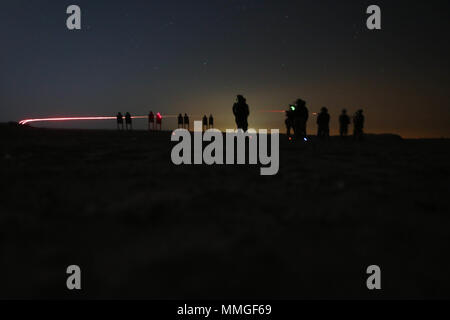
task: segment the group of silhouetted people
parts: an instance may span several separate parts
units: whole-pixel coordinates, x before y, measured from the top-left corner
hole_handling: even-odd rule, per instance
[[[190,130],[190,121],[189,116],[185,113],[184,117],[181,113],[178,116],[178,128],[180,128]],[[205,114],[202,120],[202,128],[204,131],[206,130],[214,127],[214,119],[212,115],[208,118]]]
[[[155,117],[155,114],[151,111],[150,110],[148,117],[148,129],[149,131],[154,130],[158,130],[158,126],[160,131],[162,130],[162,117],[160,113],[157,113]]]
[[[294,136],[298,139],[303,139],[307,140],[307,124],[309,117],[309,112],[304,100],[298,99],[295,104],[290,106],[289,110],[286,111],[286,120],[287,134],[291,139],[291,130],[294,130]],[[237,99],[233,106],[232,110],[235,117],[237,128],[246,132],[248,129],[248,118],[250,114],[249,107],[243,95],[237,95]],[[318,137],[327,139],[330,135],[330,122],[331,118],[327,108],[323,107],[317,117]],[[364,132],[363,133],[365,118],[363,114],[363,110],[359,110],[353,115],[354,138],[360,140],[363,138]],[[128,111],[124,116],[119,112],[117,115],[117,122],[118,130],[132,130],[132,116]],[[348,128],[352,122],[345,108],[339,118],[340,130],[340,136],[344,138],[348,136]],[[162,117],[159,112],[155,115],[151,110],[148,116],[148,130],[155,130],[162,130]],[[185,113],[184,117],[181,113],[178,116],[178,128],[190,130],[190,123],[189,116]],[[205,114],[202,120],[202,130],[206,130],[214,127],[214,119],[212,115],[208,118]],[[125,129],[124,126],[124,119],[125,117]]]
[[[123,116],[121,112],[120,111],[117,115],[117,126],[118,130],[122,130],[126,129],[127,131],[131,131],[132,129],[132,117],[130,113],[128,111],[125,115],[125,117]],[[124,117],[125,119],[125,129],[124,126]]]
[[[318,137],[323,138],[329,138],[329,131],[330,116],[326,107],[323,107],[317,118],[318,132]],[[365,118],[363,114],[363,110],[359,110],[354,114],[353,119],[354,132],[353,134],[354,138],[360,140],[363,138],[363,133]],[[339,119],[340,137],[344,138],[348,136],[348,130],[351,120],[347,113],[347,109],[343,109]]]
[[[214,119],[212,115],[208,118],[205,114],[202,120],[202,127],[203,131],[210,129],[212,129],[214,126]]]
[[[298,99],[295,105],[290,106],[289,110],[285,112],[287,117],[285,122],[287,129],[287,134],[290,138],[291,134],[291,130],[293,130],[295,136],[305,139],[307,135],[307,122],[309,118],[309,112],[306,106],[306,102],[300,99]]]
[[[309,119],[309,111],[304,100],[298,99],[294,105],[291,105],[288,111],[286,111],[286,119],[285,123],[287,128],[287,134],[290,138],[292,129],[296,138],[304,139],[307,140],[307,123]],[[245,99],[242,95],[238,95],[237,100],[234,104],[232,109],[235,117],[237,128],[246,131],[248,130],[248,125],[249,107]],[[331,118],[327,108],[323,107],[317,117],[317,121],[318,131],[317,136],[320,138],[329,138],[330,134],[330,122]],[[364,119],[363,110],[358,110],[353,117],[354,133],[354,137],[357,139],[363,139]],[[347,115],[347,111],[344,109],[339,119],[340,127],[340,134],[344,139],[348,134],[348,128],[351,123],[350,117]],[[206,121],[206,117],[205,115],[203,124],[205,125]]]
[[[125,118],[120,111],[116,116],[117,120],[117,129],[120,130],[125,130],[129,131],[133,130],[132,123],[132,118],[133,118],[129,112],[125,113]],[[161,129],[162,131],[162,117],[160,113],[155,114],[151,111],[150,110],[148,117],[148,130],[158,130],[158,126],[160,131]],[[124,117],[125,119],[125,128],[124,125]]]
[[[286,113],[286,120],[287,134],[290,138],[292,128],[294,131],[295,138],[301,138],[306,139],[306,127],[309,116],[308,115],[309,113],[306,107],[306,102],[301,99],[298,99],[295,105],[291,105],[289,110]],[[317,121],[318,131],[317,136],[320,138],[329,138],[330,134],[330,122],[331,118],[327,108],[323,107],[317,117]],[[354,134],[354,138],[359,140],[363,138],[363,131],[365,118],[363,114],[363,110],[358,110],[353,117]],[[341,137],[345,138],[348,134],[348,130],[351,120],[346,111],[345,108],[339,118],[340,132]]]
[[[178,128],[181,128],[189,130],[190,128],[190,121],[189,117],[186,112],[184,116],[180,113],[178,116]]]

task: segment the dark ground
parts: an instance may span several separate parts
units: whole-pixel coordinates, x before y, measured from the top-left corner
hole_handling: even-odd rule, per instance
[[[187,166],[175,167],[170,160],[171,143],[169,133],[150,134],[146,132],[120,133],[112,131],[49,130],[0,126],[2,195],[0,219],[0,298],[264,298],[450,298],[450,227],[449,182],[450,140],[403,140],[394,136],[370,136],[363,144],[334,138],[329,142],[314,142],[298,145],[288,144],[281,136],[279,175],[272,177],[259,176],[259,166]],[[82,269],[82,293],[69,292],[66,288],[66,267],[77,263]],[[366,268],[374,263],[382,268],[382,292],[368,292],[366,285]]]

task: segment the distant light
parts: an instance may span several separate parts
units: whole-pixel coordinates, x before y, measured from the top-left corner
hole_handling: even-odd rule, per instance
[[[304,140],[306,142],[309,140],[305,137]]]

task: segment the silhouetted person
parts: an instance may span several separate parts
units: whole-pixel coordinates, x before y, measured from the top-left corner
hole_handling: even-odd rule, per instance
[[[156,115],[156,130],[158,130],[158,125],[159,127],[160,132],[162,129],[162,115],[158,112]]]
[[[117,129],[120,130],[124,130],[124,124],[123,115],[119,112],[117,115]]]
[[[209,118],[209,127],[210,129],[214,128],[214,119],[212,115],[212,113]]]
[[[183,117],[181,113],[178,115],[178,128],[184,128],[183,121]]]
[[[318,131],[318,137],[323,138],[329,138],[329,130],[330,116],[328,113],[328,109],[325,107],[323,107],[317,119]]]
[[[306,102],[302,99],[298,99],[294,108],[293,113],[294,111],[293,123],[294,133],[297,139],[298,138],[306,138],[307,134],[307,122],[309,118],[309,112],[306,106]]]
[[[208,129],[208,119],[206,115],[205,114],[202,120],[202,130],[205,131]]]
[[[249,111],[249,107],[246,102],[246,100],[242,95],[238,95],[237,97],[237,101],[233,106],[233,113],[235,117],[236,123],[238,129],[242,129],[245,133],[248,129],[248,117],[250,113]]]
[[[363,114],[363,110],[358,110],[355,114],[353,119],[354,129],[354,138],[360,140],[362,140],[364,135],[364,131],[363,133],[365,118]]]
[[[185,112],[184,119],[184,123],[183,127],[188,130],[190,129],[190,121],[188,116]]]
[[[155,117],[153,112],[151,110],[148,116],[148,130],[152,130],[153,129],[154,131],[155,127]]]
[[[294,115],[295,110],[295,106],[290,106],[286,113],[285,126],[286,124],[287,134],[288,138],[291,138],[291,131],[294,127],[294,120],[295,113]]]
[[[128,111],[125,116],[126,130],[132,130],[132,118],[130,113]]]
[[[350,124],[351,123],[350,118],[347,114],[347,110],[343,108],[342,113],[339,118],[340,128],[340,136],[344,138],[345,137],[348,135],[348,127]]]

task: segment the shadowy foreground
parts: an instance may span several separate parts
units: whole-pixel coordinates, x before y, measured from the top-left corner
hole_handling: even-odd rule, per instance
[[[0,298],[267,298],[286,299],[311,298],[450,298],[450,223],[449,186],[450,140],[403,140],[394,136],[371,136],[361,143],[334,138],[330,141],[312,141],[306,144],[290,144],[281,136],[279,175],[271,177],[259,176],[259,166],[174,166],[170,158],[171,146],[170,133],[58,130],[50,130],[2,126],[0,152],[2,201],[0,205]],[[71,292],[66,289],[66,267],[73,264],[82,268],[82,292]],[[382,291],[368,292],[366,285],[366,267],[376,264],[382,269]]]

